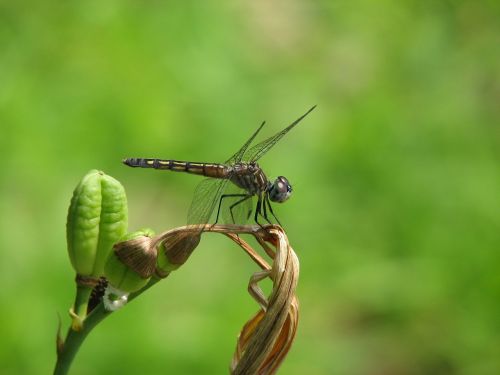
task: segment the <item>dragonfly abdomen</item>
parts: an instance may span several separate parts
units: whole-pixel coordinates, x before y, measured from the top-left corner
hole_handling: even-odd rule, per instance
[[[213,163],[206,163],[183,161],[146,158],[128,158],[123,160],[123,163],[131,167],[150,168],[165,170],[169,170],[178,172],[182,172],[216,178],[226,178],[228,175],[227,167],[221,164]]]

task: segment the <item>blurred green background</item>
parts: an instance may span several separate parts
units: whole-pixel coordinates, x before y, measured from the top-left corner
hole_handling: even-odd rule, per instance
[[[301,317],[296,341],[280,372],[284,374],[500,374],[500,7],[496,1],[265,1],[233,2],[89,1],[0,3],[0,281],[0,374],[50,374],[55,362],[55,334],[60,313],[65,331],[74,291],[73,274],[65,249],[65,219],[73,188],[88,170],[98,168],[122,181],[128,193],[131,231],[147,225],[159,231],[183,224],[198,177],[172,173],[127,168],[120,163],[123,157],[156,157],[220,162],[231,156],[264,119],[268,122],[260,137],[276,133],[316,103],[319,107],[260,161],[269,176],[286,175],[294,185],[294,198],[276,209],[301,260],[301,277],[298,291]],[[187,265],[99,326],[86,341],[74,363],[72,374],[217,374],[226,373],[240,327],[258,308],[245,291],[249,276],[257,269],[229,240],[208,234]]]

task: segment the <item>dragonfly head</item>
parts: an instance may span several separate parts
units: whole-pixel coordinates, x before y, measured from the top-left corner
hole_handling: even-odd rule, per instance
[[[285,202],[290,196],[292,192],[292,188],[288,180],[283,176],[278,176],[273,184],[269,182],[268,191],[269,197],[271,201],[281,203]]]

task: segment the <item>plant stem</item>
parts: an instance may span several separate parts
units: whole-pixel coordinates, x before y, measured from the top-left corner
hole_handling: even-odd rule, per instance
[[[70,327],[61,350],[58,353],[56,365],[54,371],[54,375],[66,375],[68,372],[74,358],[80,347],[87,336],[95,326],[111,314],[111,312],[105,310],[103,303],[101,302],[94,308],[90,314],[86,316],[80,331],[76,331]],[[129,302],[134,299],[161,280],[162,279],[153,278],[144,288],[137,292],[131,294],[129,298]],[[75,308],[77,307],[75,303]]]
[[[92,287],[85,285],[78,285],[77,288],[75,300],[73,307],[72,324],[72,329],[79,332],[82,328],[83,322],[86,318],[88,302],[90,295],[92,291]]]

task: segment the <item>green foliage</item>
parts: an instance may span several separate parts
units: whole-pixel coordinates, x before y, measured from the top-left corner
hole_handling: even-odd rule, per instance
[[[286,374],[500,374],[499,355],[500,265],[500,171],[499,97],[500,87],[500,8],[494,1],[354,1],[348,2],[295,0],[290,2],[63,2],[4,2],[0,7],[0,147],[2,166],[0,177],[0,275],[5,287],[0,290],[2,331],[0,343],[0,374],[49,373],[55,361],[54,341],[58,312],[67,326],[74,285],[73,272],[67,257],[64,228],[72,190],[84,172],[94,167],[121,180],[128,194],[131,231],[149,225],[158,232],[184,223],[197,176],[127,168],[120,163],[123,157],[160,157],[212,162],[228,159],[264,119],[262,138],[282,129],[315,103],[319,107],[262,159],[260,164],[270,176],[287,175],[295,190],[291,200],[275,209],[301,259],[300,301],[301,315],[298,337],[281,371]],[[206,236],[183,269],[116,314],[91,335],[74,362],[73,373],[150,373],[201,374],[226,373],[240,325],[257,309],[245,292],[249,274],[255,270],[230,242]]]

